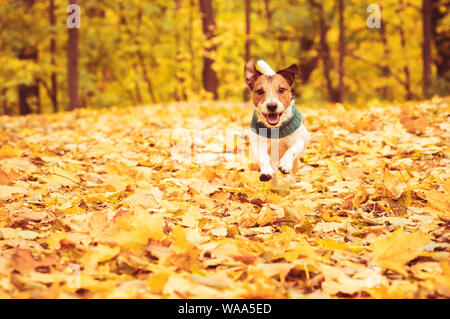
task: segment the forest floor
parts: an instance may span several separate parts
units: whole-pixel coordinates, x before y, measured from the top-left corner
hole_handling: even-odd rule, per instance
[[[122,109],[92,110],[22,117],[0,117],[0,298],[400,298],[450,298],[450,120],[449,98],[379,107],[371,106],[348,109],[336,104],[317,109],[299,106],[312,139],[297,175],[280,176],[282,184],[275,188],[260,181],[257,169],[246,157],[246,132],[252,113],[252,106],[230,102],[179,103]]]

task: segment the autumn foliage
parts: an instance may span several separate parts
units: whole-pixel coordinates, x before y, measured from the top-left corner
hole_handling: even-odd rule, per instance
[[[0,118],[0,297],[7,298],[320,298],[450,298],[449,230],[450,211],[449,150],[449,99],[436,99],[427,102],[385,106],[373,105],[349,109],[338,104],[321,108],[299,106],[313,138],[296,176],[282,176],[279,188],[260,182],[255,166],[244,156],[235,161],[230,157],[246,151],[246,134],[236,136],[233,152],[224,153],[224,128],[248,128],[251,114],[250,105],[224,102],[182,103],[110,110],[82,110],[59,114]],[[199,135],[186,146],[203,153],[202,162],[173,156],[171,151],[182,137],[172,133],[177,127],[195,131],[211,129],[215,133]]]
[[[163,103],[178,101],[199,101],[210,98],[239,101],[249,97],[243,77],[244,62],[252,58],[266,60],[276,71],[297,63],[302,71],[294,89],[297,98],[305,104],[316,103],[341,102],[362,105],[371,100],[394,101],[427,99],[435,95],[446,96],[450,90],[450,13],[448,0],[386,0],[375,2],[363,0],[156,0],[150,1],[134,0],[0,0],[0,114],[11,115],[37,113],[54,113],[79,107],[95,108]],[[71,9],[70,5],[79,4],[79,10]],[[72,28],[75,20],[79,22],[79,28]]]

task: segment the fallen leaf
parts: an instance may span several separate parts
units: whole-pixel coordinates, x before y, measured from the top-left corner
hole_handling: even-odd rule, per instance
[[[407,233],[401,228],[383,238],[379,238],[371,245],[373,262],[380,267],[394,270],[401,274],[407,276],[407,272],[404,268],[405,264],[418,256],[422,252],[423,248],[430,240],[432,236],[419,232]]]
[[[386,168],[384,171],[383,179],[383,183],[386,189],[387,193],[387,195],[391,198],[395,200],[398,200],[407,187],[407,185],[400,174],[395,174],[391,172]]]

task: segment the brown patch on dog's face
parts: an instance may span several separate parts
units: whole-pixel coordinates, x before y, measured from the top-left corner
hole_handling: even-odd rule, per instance
[[[291,103],[291,88],[289,84],[285,78],[278,74],[273,75],[275,76],[269,76],[263,75],[259,77],[255,83],[254,88],[252,91],[253,97],[253,101],[255,106],[262,104],[267,100],[277,100],[281,102],[283,106],[288,107]]]
[[[259,117],[262,120],[270,127],[277,127],[290,116],[286,114],[286,110],[291,106],[291,87],[298,72],[298,67],[293,65],[286,69],[278,72],[272,76],[263,75],[258,71],[256,70],[254,60],[247,61],[245,68],[245,77],[253,96],[253,102]]]

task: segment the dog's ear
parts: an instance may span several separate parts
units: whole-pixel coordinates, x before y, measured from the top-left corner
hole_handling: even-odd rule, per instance
[[[250,89],[253,89],[254,84],[258,78],[263,74],[257,70],[255,66],[255,61],[254,59],[250,59],[245,65],[244,74],[246,82]]]
[[[279,74],[283,76],[291,87],[294,82],[295,78],[296,75],[300,75],[300,71],[299,67],[295,64],[293,64],[287,68],[283,70],[278,71],[277,74]]]

